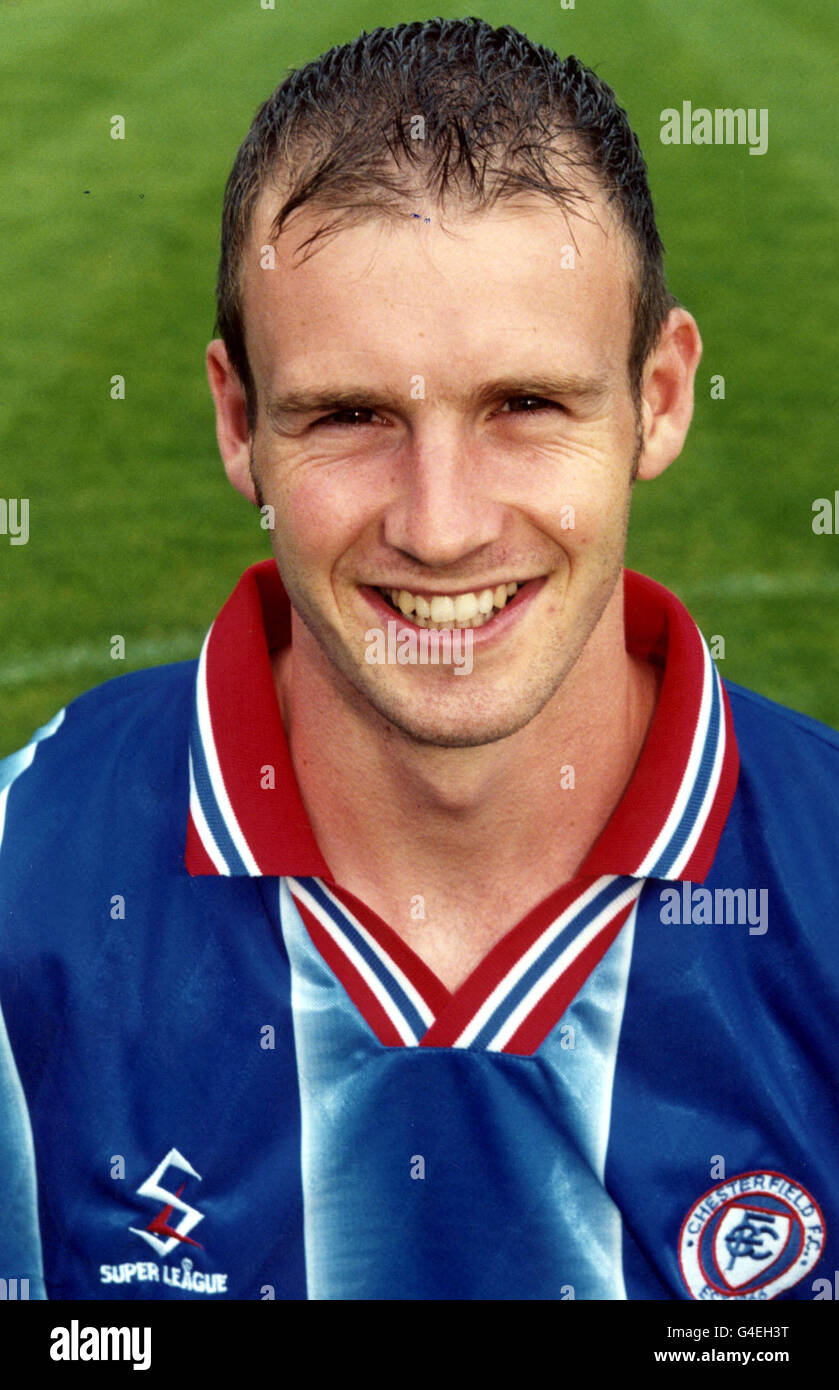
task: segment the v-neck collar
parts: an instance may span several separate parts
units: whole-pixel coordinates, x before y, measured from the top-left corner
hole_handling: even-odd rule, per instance
[[[327,885],[318,879],[288,878],[291,894],[314,943],[381,1042],[386,1045],[469,1048],[529,1055],[540,1045],[617,935],[639,896],[644,880],[607,875],[591,880],[576,879],[549,895],[498,941],[459,988],[451,992],[387,924],[345,889]]]
[[[633,653],[664,667],[658,702],[636,769],[619,803],[573,880],[550,894],[499,940],[460,987],[451,993],[389,925],[334,880],[314,838],[296,782],[274,689],[270,652],[290,641],[290,605],[272,560],[248,569],[209,632],[199,659],[190,746],[190,806],[185,864],[191,874],[284,876],[314,944],[383,1045],[467,1047],[531,1054],[560,1017],[629,917],[647,878],[702,881],[709,872],[735,791],[739,763],[728,699],[707,647],[686,609],[667,589],[629,570],[624,573],[626,644]]]

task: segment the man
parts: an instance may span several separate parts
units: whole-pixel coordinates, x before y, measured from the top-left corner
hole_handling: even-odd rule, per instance
[[[231,483],[261,510],[275,556],[247,571],[212,627],[198,663],[133,674],[82,696],[9,773],[2,848],[3,1004],[33,1121],[47,1290],[51,1298],[716,1299],[812,1298],[835,1262],[837,1120],[831,1084],[839,961],[831,938],[839,739],[826,728],[721,682],[695,624],[673,594],[622,568],[632,484],[658,476],[681,452],[701,342],[694,319],[668,295],[642,155],[612,92],[580,64],[478,21],[431,21],[375,31],[291,75],[258,113],[226,186],[219,282],[219,330],[206,355],[222,456]]]

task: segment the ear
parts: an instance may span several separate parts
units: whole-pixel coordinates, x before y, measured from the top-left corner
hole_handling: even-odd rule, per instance
[[[643,442],[636,477],[647,480],[658,477],[680,453],[692,418],[694,399],[694,380],[702,351],[702,342],[695,320],[686,310],[678,306],[670,312],[663,326],[658,343],[645,364],[642,385],[642,410]]]
[[[215,404],[217,440],[227,476],[234,488],[253,504],[258,505],[250,465],[250,432],[248,426],[245,394],[244,389],[230,361],[223,340],[217,339],[209,343],[206,353],[206,360],[209,383]]]

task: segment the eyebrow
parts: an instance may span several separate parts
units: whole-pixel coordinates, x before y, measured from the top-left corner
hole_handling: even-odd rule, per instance
[[[561,397],[585,404],[594,404],[603,399],[609,390],[609,380],[603,376],[587,376],[572,373],[555,376],[507,376],[486,382],[468,396],[469,403],[480,407],[498,399],[519,396]],[[390,391],[373,392],[369,386],[349,387],[345,385],[334,389],[325,388],[289,392],[271,397],[266,405],[269,423],[279,426],[290,417],[354,408],[376,411],[398,408],[396,399]]]

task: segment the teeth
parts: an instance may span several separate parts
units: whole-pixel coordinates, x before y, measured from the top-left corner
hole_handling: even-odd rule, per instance
[[[431,608],[430,617],[434,623],[444,623],[453,621],[455,617],[455,601],[451,598],[447,596],[434,596],[431,600]]]
[[[411,617],[416,626],[445,630],[480,627],[490,620],[495,610],[501,611],[519,588],[518,582],[512,581],[476,592],[463,593],[453,597],[446,595],[434,595],[429,599],[422,595],[415,595],[405,589],[391,588],[382,590],[391,600],[394,606],[406,617]]]
[[[468,621],[475,617],[479,611],[478,600],[474,593],[460,594],[454,601],[454,616],[459,625]]]

